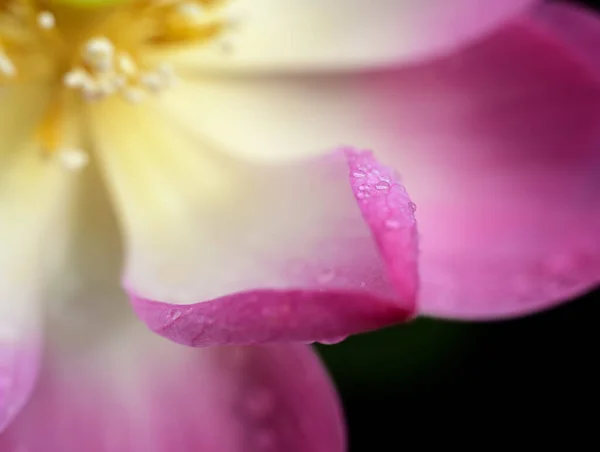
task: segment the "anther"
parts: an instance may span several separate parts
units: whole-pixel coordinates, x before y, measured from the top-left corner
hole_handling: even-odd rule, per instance
[[[110,40],[104,37],[98,37],[89,40],[86,44],[83,53],[84,60],[92,69],[100,72],[104,72],[109,70],[113,67],[114,51],[114,45]]]
[[[189,1],[179,4],[176,9],[177,13],[181,15],[186,20],[192,23],[199,23],[203,21],[204,17],[204,10],[199,4],[194,2]]]
[[[60,151],[58,155],[61,163],[67,170],[74,171],[78,171],[82,169],[88,165],[89,161],[89,156],[83,151],[79,149],[75,148],[65,148]]]
[[[64,74],[63,83],[66,87],[74,89],[82,88],[89,83],[90,79],[89,75],[82,68],[76,68]]]
[[[0,52],[0,74],[6,77],[10,78],[16,76],[17,70],[15,66],[8,56]]]
[[[55,16],[51,12],[47,11],[43,11],[37,14],[37,22],[40,28],[46,30],[50,30],[54,28],[56,24]]]

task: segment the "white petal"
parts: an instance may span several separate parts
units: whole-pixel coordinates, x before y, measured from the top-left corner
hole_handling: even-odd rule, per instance
[[[162,98],[165,119],[176,120],[198,139],[210,143],[221,150],[243,160],[262,163],[278,163],[298,161],[311,156],[322,154],[333,148],[350,143],[358,147],[369,144],[351,140],[362,124],[360,108],[356,108],[361,92],[354,93],[344,85],[340,90],[334,78],[329,84],[327,78],[315,80],[309,77],[295,77],[269,78],[260,76],[243,78],[203,78],[192,81],[182,81]]]
[[[57,214],[60,210],[60,203],[69,187],[68,175],[58,166],[43,158],[40,148],[32,138],[35,125],[47,99],[46,91],[20,87],[3,91],[4,98],[0,108],[0,135],[2,142],[0,153],[0,387],[0,430],[8,423],[26,401],[36,376],[39,354],[41,347],[41,316],[48,278],[48,269],[52,264],[52,240],[59,224]]]
[[[422,70],[400,70],[363,74],[331,76],[265,77],[199,78],[192,81],[182,81],[162,99],[165,121],[172,121],[202,142],[209,143],[216,148],[238,159],[261,164],[277,164],[301,161],[309,157],[323,154],[334,148],[350,145],[357,148],[379,150],[385,145],[386,150],[396,147],[397,125],[390,126],[389,117],[383,114],[386,99],[397,92],[402,92],[404,97],[393,108],[398,122],[411,124],[416,105],[412,89],[418,86],[420,73],[425,74],[430,82],[435,83],[428,71],[429,66],[423,66]],[[421,105],[436,105],[431,103]]]
[[[339,452],[344,443],[335,393],[318,360],[306,346],[291,346],[194,349],[177,345],[155,335],[135,318],[119,285],[121,246],[117,223],[93,160],[91,165],[76,175],[77,188],[63,212],[64,228],[57,237],[63,250],[62,259],[54,262],[56,278],[48,294],[49,351],[36,390],[24,410],[0,437],[0,450],[39,452],[73,452],[88,451],[109,452],[138,450],[160,452],[198,450],[232,452],[258,450],[271,446],[285,452]]]
[[[62,355],[85,353],[89,348],[102,347],[120,340],[124,330],[123,323],[125,298],[120,287],[120,277],[122,256],[121,239],[113,211],[98,171],[97,163],[92,159],[91,164],[71,176],[76,180],[76,189],[71,192],[63,209],[62,229],[56,239],[56,250],[61,253],[55,256],[52,283],[48,285],[46,299],[50,347]],[[129,327],[130,319],[124,325]]]
[[[215,216],[221,218],[220,227],[227,227],[228,217],[223,212],[235,202],[240,192],[236,165],[207,148],[197,148],[186,133],[164,125],[156,113],[148,104],[131,106],[118,101],[111,104],[100,104],[92,107],[91,111],[94,139],[98,146],[98,155],[118,209],[128,247],[127,252],[153,247],[166,248],[168,256],[186,255],[185,250],[192,246],[196,249],[202,244],[210,248],[211,237],[194,229],[199,225],[186,222],[192,208],[201,209],[209,218]],[[179,281],[181,268],[186,263],[170,260],[160,279]],[[161,233],[166,230],[172,232],[167,238]]]
[[[492,1],[470,0],[238,0],[233,11],[239,18],[239,24],[231,34],[232,50],[225,55],[215,46],[181,55],[183,64],[214,69],[243,69],[247,70],[276,69],[337,69],[370,66],[417,60],[451,51],[489,32],[533,4],[537,0],[512,0]]]
[[[318,295],[331,292],[346,298],[350,317],[364,308],[372,322],[380,321],[386,314],[404,318],[412,311],[414,297],[407,296],[395,304],[393,283],[384,276],[384,266],[373,237],[364,221],[350,187],[350,167],[343,155],[330,156],[316,162],[270,168],[233,161],[169,123],[152,104],[133,106],[117,104],[94,106],[91,113],[95,141],[99,147],[99,155],[120,214],[127,246],[125,282],[135,295],[171,303],[190,304],[255,290],[290,292],[304,291],[303,306],[310,311],[324,313],[316,318],[312,328],[301,329],[290,296],[281,295],[281,303],[273,302],[273,309],[264,308],[264,316],[257,315],[238,328],[243,334],[229,341],[236,343],[262,342],[285,336],[286,332],[269,326],[275,317],[282,326],[288,321],[295,338],[313,339],[325,317],[332,316],[324,336],[334,331],[346,331],[344,322],[334,317],[336,303]],[[248,307],[256,295],[247,293]],[[380,297],[381,302],[367,303],[374,297]],[[253,328],[262,321],[264,328]],[[232,308],[230,319],[237,315]]]

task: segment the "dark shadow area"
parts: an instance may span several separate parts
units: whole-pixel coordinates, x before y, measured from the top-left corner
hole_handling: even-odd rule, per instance
[[[349,426],[351,452],[402,450],[407,436],[440,435],[447,431],[463,440],[474,439],[473,435],[485,431],[511,439],[518,428],[546,428],[546,433],[553,434],[551,424],[564,434],[573,427],[582,428],[586,422],[593,422],[600,397],[600,368],[597,361],[600,342],[600,318],[599,291],[551,311],[523,319],[502,322],[472,324],[436,321],[424,319],[411,324],[352,338],[338,345],[320,347],[341,392]]]

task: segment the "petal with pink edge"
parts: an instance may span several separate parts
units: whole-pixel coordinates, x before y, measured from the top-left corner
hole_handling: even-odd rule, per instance
[[[343,452],[345,439],[339,404],[331,383],[315,355],[306,346],[232,347],[194,349],[177,345],[154,334],[135,318],[119,285],[120,243],[116,222],[93,162],[76,176],[77,184],[64,213],[65,224],[55,238],[61,242],[62,258],[52,260],[57,274],[47,292],[47,351],[37,387],[29,402],[0,437],[0,450],[38,452],[198,452]]]
[[[365,221],[375,231],[374,239],[355,229],[354,219],[349,216],[332,217],[330,211],[317,211],[311,201],[294,198],[279,185],[278,195],[282,197],[281,202],[294,206],[295,213],[309,216],[297,220],[305,231],[307,220],[322,225],[323,234],[302,243],[312,254],[302,255],[288,246],[280,267],[270,268],[280,280],[268,279],[263,285],[271,284],[277,288],[266,288],[255,282],[256,288],[189,305],[157,302],[139,295],[139,288],[127,287],[137,314],[156,332],[182,344],[200,346],[218,343],[255,343],[290,340],[331,342],[352,334],[411,319],[417,287],[417,242],[413,204],[393,173],[376,162],[371,155],[348,150],[346,156],[353,191]],[[324,197],[332,191],[315,183],[312,189],[321,187],[320,208],[332,208],[334,199]],[[388,281],[379,260],[371,253],[377,249],[382,254],[393,277]],[[278,232],[283,235],[292,233],[288,240],[300,240],[300,228]],[[338,235],[327,233],[327,226],[341,219]],[[345,159],[342,153],[330,159],[330,164],[337,166]],[[278,209],[265,214],[272,218],[282,215]],[[253,254],[254,264],[270,267]],[[270,227],[262,231],[268,237],[275,233]],[[144,279],[137,283],[149,287]],[[339,187],[346,185],[340,177]]]
[[[381,162],[399,171],[418,208],[419,240],[420,312],[443,317],[478,319],[515,316],[541,310],[587,291],[600,282],[600,178],[600,83],[582,53],[565,39],[565,28],[553,35],[549,23],[542,30],[539,23],[525,20],[508,26],[464,51],[440,60],[407,68],[350,75],[222,79],[199,79],[186,88],[189,104],[169,103],[170,112],[198,136],[205,136],[238,157],[267,163],[285,158],[280,149],[288,149],[291,156],[322,150],[343,140],[372,150]],[[211,117],[200,101],[203,96],[220,100]],[[194,123],[188,113],[194,100],[202,120]],[[215,123],[228,120],[228,134]],[[581,27],[589,27],[590,19],[581,15]],[[241,110],[234,100],[243,98]]]
[[[30,139],[40,107],[46,98],[44,91],[24,85],[16,88],[5,88],[0,106],[0,134],[2,141],[0,154],[0,432],[9,423],[27,401],[37,376],[42,345],[42,327],[41,322],[46,284],[49,276],[46,258],[51,255],[49,243],[45,238],[55,233],[58,225],[56,215],[68,185],[68,178],[60,168],[40,158],[38,145]]]
[[[182,53],[179,64],[205,70],[277,71],[282,70],[338,70],[386,65],[429,58],[450,52],[490,32],[513,17],[522,13],[539,0],[512,0],[492,1],[470,0],[255,0],[238,0],[232,3],[232,14],[239,15],[239,23],[232,35],[232,51],[224,55],[212,46]]]
[[[415,121],[405,128],[407,141],[415,152],[429,153],[416,177],[437,182],[432,188],[411,191],[419,207],[421,292],[419,298],[419,312],[442,317],[472,319],[494,319],[524,315],[550,307],[586,292],[600,283],[600,205],[598,201],[600,194],[600,85],[591,65],[564,40],[564,35],[540,33],[536,25],[530,22],[510,27],[489,40],[454,58],[430,67],[422,76],[426,83],[413,79],[413,89],[436,98],[440,105],[437,109],[428,108],[425,103],[417,103],[413,111]],[[395,109],[390,103],[404,101],[403,90],[398,90],[376,110],[390,118],[389,126],[400,125],[391,115]],[[401,152],[385,151],[378,155],[385,163],[399,165],[405,160]],[[429,134],[423,133],[426,123],[435,125]],[[387,89],[396,90],[391,82]]]
[[[144,110],[125,106],[128,127],[144,130],[143,134],[119,133],[122,122],[114,113],[111,121],[100,105],[92,114],[102,115],[102,121],[95,121],[100,153],[125,232],[127,258],[124,282],[137,313],[154,331],[177,342],[190,345],[258,343],[285,340],[305,341],[328,340],[411,318],[415,304],[416,280],[416,239],[414,219],[408,196],[394,176],[362,154],[342,151],[315,161],[295,165],[264,167],[232,161]],[[388,259],[397,272],[389,279],[378,251],[379,244],[363,220],[364,215],[381,226],[387,220],[392,226],[383,240],[400,244],[404,248]],[[351,175],[368,164],[370,173],[362,184],[354,185],[356,196],[374,194],[359,207],[350,185]],[[388,206],[386,213],[374,213],[370,202]]]
[[[51,356],[29,403],[0,438],[0,450],[38,452],[127,452],[136,451],[159,452],[343,452],[345,440],[342,417],[335,392],[320,363],[308,346],[290,345],[191,349],[168,342],[137,325],[139,331],[83,355]]]

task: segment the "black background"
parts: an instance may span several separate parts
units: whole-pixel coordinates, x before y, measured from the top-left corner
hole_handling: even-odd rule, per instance
[[[513,321],[473,324],[422,319],[411,324],[351,338],[335,346],[318,346],[340,390],[345,408],[350,436],[351,452],[398,451],[416,447],[460,447],[474,441],[482,451],[508,441],[509,448],[550,446],[564,450],[578,449],[598,448],[600,425],[600,369],[598,365],[600,338],[600,290],[551,311]],[[577,2],[595,7],[600,14],[600,1]],[[568,442],[558,443],[559,436]]]

